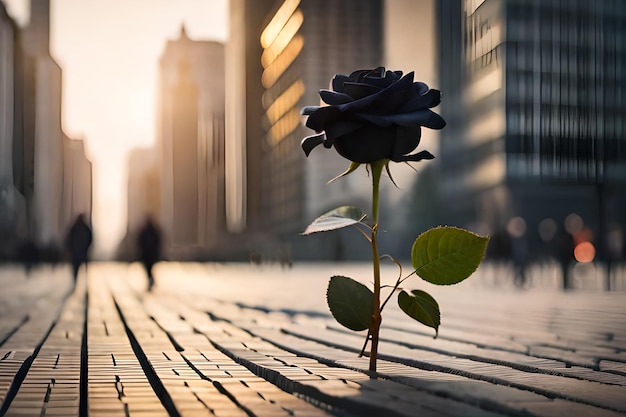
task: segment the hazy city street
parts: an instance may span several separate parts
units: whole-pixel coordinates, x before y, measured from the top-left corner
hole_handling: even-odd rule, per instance
[[[327,417],[612,417],[626,413],[626,0],[0,0],[0,417]]]
[[[0,273],[0,416],[297,416],[348,415],[359,416],[614,416],[626,414],[626,305],[623,292],[576,290],[565,293],[555,288],[515,289],[506,278],[495,288],[489,265],[459,286],[434,288],[424,282],[407,281],[407,287],[426,289],[438,298],[442,312],[442,324],[437,340],[432,331],[408,319],[391,303],[385,312],[378,374],[369,378],[366,358],[357,357],[366,335],[345,330],[332,319],[325,304],[325,289],[331,274],[346,274],[367,283],[368,264],[296,264],[290,269],[275,265],[161,263],[155,267],[156,284],[152,292],[146,292],[146,276],[139,264],[94,263],[81,272],[76,290],[71,293],[71,270],[66,266],[41,266],[26,276],[21,266],[3,267]],[[382,275],[394,280],[396,267],[384,267]]]

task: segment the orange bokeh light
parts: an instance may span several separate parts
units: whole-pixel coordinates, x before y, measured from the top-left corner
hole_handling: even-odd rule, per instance
[[[577,261],[581,263],[588,263],[592,262],[595,257],[596,251],[594,245],[590,242],[587,241],[579,243],[575,248],[574,251],[574,256]]]

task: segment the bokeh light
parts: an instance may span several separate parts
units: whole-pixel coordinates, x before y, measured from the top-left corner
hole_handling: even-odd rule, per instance
[[[541,221],[538,226],[538,233],[540,237],[543,242],[549,242],[553,240],[556,234],[558,227],[556,221],[550,218],[546,218]]]
[[[595,257],[596,251],[594,245],[590,242],[587,241],[579,243],[575,248],[574,253],[575,260],[581,263],[589,263],[593,261]]]

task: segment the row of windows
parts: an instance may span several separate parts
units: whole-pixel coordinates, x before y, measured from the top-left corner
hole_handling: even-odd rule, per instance
[[[582,134],[577,137],[563,137],[545,136],[535,137],[531,135],[508,135],[507,138],[506,148],[507,154],[516,154],[539,155],[543,159],[552,161],[558,163],[563,160],[569,160],[576,161],[583,165],[587,165],[604,161],[618,161],[626,156],[626,147],[623,141],[615,138],[604,140],[597,139],[593,134]]]
[[[596,38],[604,38],[607,34],[625,34],[623,22],[626,17],[626,4],[621,0],[583,1],[579,3],[567,0],[561,3],[543,0],[530,5],[526,2],[518,4],[509,2],[507,9],[507,38],[514,40],[520,40],[532,38],[547,39],[566,39],[577,44],[594,44]]]
[[[297,222],[301,213],[302,195],[301,176],[302,172],[300,160],[295,156],[300,156],[300,153],[294,153],[295,147],[299,145],[297,140],[286,140],[277,144],[272,149],[267,160],[265,162],[264,171],[268,174],[265,178],[266,182],[264,188],[269,194],[265,196],[267,199],[264,203],[271,226],[279,226],[283,223],[288,222]]]
[[[626,123],[623,117],[623,110],[617,109],[609,110],[601,110],[591,107],[569,107],[542,105],[536,107],[529,103],[520,105],[514,104],[507,106],[507,133],[532,136],[536,134],[548,138],[577,138],[585,136],[592,136],[598,140],[614,138],[620,138],[626,142]]]
[[[586,20],[581,17],[571,21],[541,16],[524,19],[509,19],[507,27],[507,39],[511,41],[522,41],[530,39],[538,41],[553,41],[582,46],[592,47],[607,42],[614,45],[617,39],[623,38],[626,31],[622,23],[617,20],[602,19],[594,20]]]
[[[603,181],[604,177],[604,163],[601,161],[590,161],[583,163],[577,160],[569,158],[564,158],[557,160],[547,158],[536,155],[520,154],[507,154],[507,176],[512,179],[531,179],[544,181],[569,182],[580,184],[585,182],[592,183]]]
[[[522,149],[525,145],[531,146],[532,138],[520,136],[509,136],[507,140],[506,164],[507,176],[511,178],[538,178],[558,180],[589,181],[601,181],[604,177],[604,168],[611,159],[608,152],[615,151],[615,147],[602,147],[590,140],[568,141],[549,141],[540,142],[540,152],[526,152]],[[465,176],[469,175],[495,156],[502,153],[503,140],[496,140],[471,149],[459,154],[447,155],[443,163],[447,177]]]
[[[533,43],[530,39],[525,42],[518,41],[506,43],[506,52],[507,68],[525,71],[548,72],[576,75],[581,74],[585,75],[589,74],[595,77],[610,78],[621,77],[626,66],[626,51],[621,51],[618,47],[605,44],[594,47],[585,47],[578,45],[550,42]]]
[[[501,44],[488,51],[484,54],[474,58],[468,60],[468,69],[470,73],[476,76],[479,76],[481,72],[487,71],[491,69],[495,66],[501,66],[502,50],[502,46]]]
[[[590,76],[547,73],[536,73],[529,71],[511,71],[507,73],[506,86],[507,102],[514,103],[538,102],[558,106],[590,106],[610,109],[623,107],[626,99],[626,87],[623,81],[614,79],[604,79]]]

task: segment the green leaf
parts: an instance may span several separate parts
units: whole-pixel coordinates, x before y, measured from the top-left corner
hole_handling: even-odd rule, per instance
[[[342,206],[326,213],[314,220],[301,235],[306,235],[318,232],[328,231],[342,228],[356,224],[361,222],[366,216],[365,212],[357,207],[349,206]]]
[[[330,278],[327,294],[327,299],[328,305],[333,316],[340,324],[352,330],[359,331],[368,329],[370,325],[374,309],[374,303],[372,291],[362,284],[350,278],[342,276],[334,276]]]
[[[437,336],[440,323],[440,312],[438,304],[434,298],[424,291],[418,290],[411,290],[412,296],[405,291],[401,291],[398,295],[398,305],[408,316],[427,326],[435,329],[436,333],[435,337]]]
[[[412,263],[417,275],[428,282],[439,285],[449,285],[458,283],[469,277],[477,268],[483,259],[489,238],[481,236],[463,229],[454,227],[437,227],[422,233],[414,242],[411,255]]]

